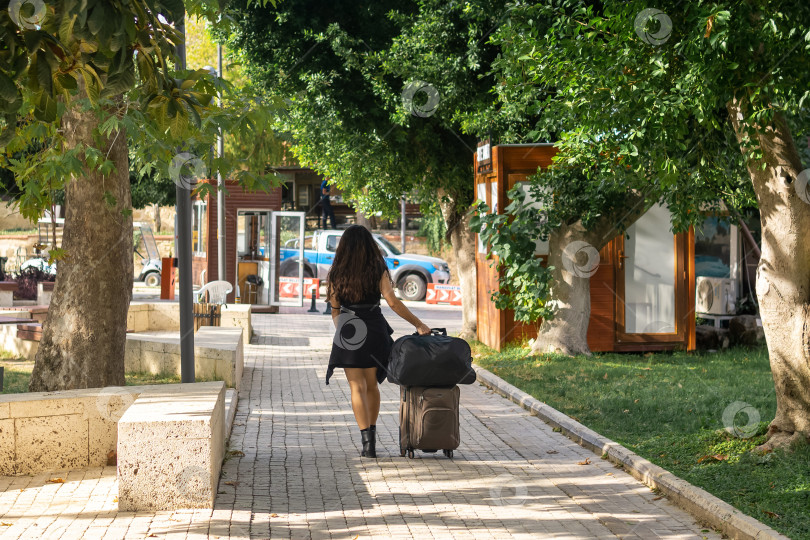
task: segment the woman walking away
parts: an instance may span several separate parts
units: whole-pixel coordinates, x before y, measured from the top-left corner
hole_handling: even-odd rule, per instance
[[[327,278],[327,295],[336,329],[326,377],[327,385],[335,368],[343,368],[351,389],[351,404],[361,435],[363,449],[360,456],[376,458],[376,423],[380,406],[379,384],[385,379],[389,355],[393,342],[391,335],[393,331],[382,314],[380,307],[381,294],[395,313],[416,327],[417,332],[423,336],[431,332],[395,295],[393,285],[383,257],[371,233],[364,226],[352,225],[343,233]]]

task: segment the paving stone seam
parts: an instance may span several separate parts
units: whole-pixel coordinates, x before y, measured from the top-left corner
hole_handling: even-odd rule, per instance
[[[480,366],[474,366],[479,381],[492,390],[522,407],[548,424],[556,428],[573,441],[601,456],[606,456],[613,463],[621,466],[634,477],[649,487],[658,490],[670,500],[704,523],[733,539],[746,540],[791,540],[783,535],[704,490],[691,484],[636,454],[614,441],[602,436],[564,414],[526,393]]]

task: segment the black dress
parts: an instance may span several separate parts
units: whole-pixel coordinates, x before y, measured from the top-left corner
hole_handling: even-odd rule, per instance
[[[339,299],[341,307],[326,376],[327,386],[335,368],[377,368],[377,380],[380,384],[386,377],[389,356],[393,343],[393,329],[389,326],[380,309],[380,290],[377,291],[355,304],[348,304]]]

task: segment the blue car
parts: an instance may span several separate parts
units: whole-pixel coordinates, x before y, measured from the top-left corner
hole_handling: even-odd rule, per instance
[[[414,254],[402,253],[381,235],[373,234],[375,239],[382,252],[393,280],[405,300],[421,300],[425,298],[428,283],[448,284],[450,278],[449,267],[446,261],[439,258]],[[305,277],[316,278],[325,280],[343,231],[339,230],[316,231],[313,235],[305,237],[303,269]],[[298,277],[299,250],[298,239],[289,240],[280,250],[280,276]]]

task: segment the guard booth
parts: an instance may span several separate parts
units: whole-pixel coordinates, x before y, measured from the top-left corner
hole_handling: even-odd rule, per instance
[[[664,207],[656,204],[628,229],[626,236],[618,235],[599,251],[600,261],[595,273],[590,278],[591,310],[587,338],[590,350],[624,352],[684,349],[695,350],[695,281],[694,232],[674,234],[670,231],[670,212]],[[552,144],[502,145],[491,147],[483,142],[475,156],[475,192],[478,199],[486,202],[492,212],[500,214],[509,203],[507,193],[515,186],[525,182],[541,168],[549,166],[556,151]],[[508,343],[536,337],[539,323],[528,325],[514,320],[514,313],[510,310],[498,310],[491,298],[491,292],[497,289],[499,276],[492,264],[497,258],[478,238],[476,258],[477,280],[477,339],[496,350]],[[548,255],[549,244],[538,240],[536,256],[544,258]]]
[[[230,303],[253,304],[253,312],[271,312],[281,305],[302,306],[305,295],[303,269],[302,265],[290,276],[281,276],[278,269],[284,255],[297,251],[302,261],[305,241],[305,212],[281,210],[282,198],[281,187],[268,191],[247,191],[235,181],[228,180],[226,184],[225,207],[225,255],[226,277],[217,277],[218,246],[217,241],[217,203],[216,190],[194,201],[192,217],[193,271],[195,286],[223,278],[235,287],[226,299]],[[282,284],[294,280],[299,286],[285,288],[285,294],[281,290]],[[206,180],[215,185],[217,180]]]

